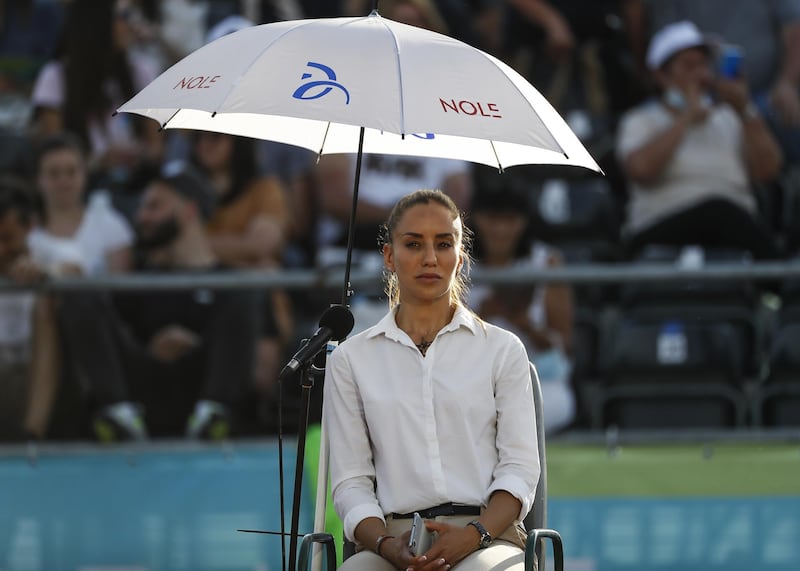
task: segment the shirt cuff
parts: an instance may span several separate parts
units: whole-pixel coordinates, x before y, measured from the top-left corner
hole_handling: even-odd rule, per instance
[[[521,522],[528,514],[532,508],[536,489],[531,489],[529,484],[523,479],[514,475],[506,474],[495,480],[490,487],[485,498],[486,505],[493,492],[502,490],[509,493],[522,503],[519,516],[516,522]]]
[[[374,517],[378,518],[385,523],[385,518],[380,508],[377,504],[362,504],[351,509],[344,518],[343,523],[343,530],[346,538],[351,541],[356,542],[354,533],[358,524],[365,519],[370,517]]]

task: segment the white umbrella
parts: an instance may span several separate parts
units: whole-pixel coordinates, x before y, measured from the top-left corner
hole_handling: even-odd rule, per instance
[[[374,11],[366,17],[284,21],[246,28],[219,38],[182,59],[117,110],[154,118],[165,128],[205,130],[276,141],[306,148],[321,154],[358,153],[354,193],[357,197],[362,152],[452,158],[503,168],[521,164],[573,165],[600,172],[598,165],[556,111],[534,87],[510,67],[485,52],[441,34],[389,20]],[[348,300],[351,251],[350,243],[345,271],[344,301]]]
[[[599,171],[598,166],[554,109],[521,75],[491,55],[444,35],[385,19],[375,11],[364,17],[285,21],[246,28],[205,45],[171,67],[118,110],[153,118],[166,128],[198,129],[272,140],[304,147],[322,154],[357,152],[360,128],[365,127],[363,152],[456,158],[503,168],[520,164],[567,164]]]

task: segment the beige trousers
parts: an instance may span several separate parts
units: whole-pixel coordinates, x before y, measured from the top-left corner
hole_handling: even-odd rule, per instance
[[[476,550],[452,568],[457,571],[524,571],[524,548],[526,536],[525,531],[520,527],[512,526],[497,538],[489,548]],[[364,549],[344,561],[340,569],[346,571],[394,571],[394,567],[389,561],[379,556],[370,549]],[[411,528],[412,519],[394,519],[390,515],[387,519],[388,534],[399,536]],[[433,519],[458,526],[466,525],[475,516],[442,516]]]

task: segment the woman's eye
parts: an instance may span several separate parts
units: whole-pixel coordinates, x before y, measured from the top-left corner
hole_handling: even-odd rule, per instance
[[[440,248],[452,248],[453,246],[454,245],[450,242],[441,242],[439,245]]]

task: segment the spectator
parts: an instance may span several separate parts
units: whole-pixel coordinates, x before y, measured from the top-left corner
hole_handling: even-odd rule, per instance
[[[568,284],[534,285],[521,284],[499,286],[475,285],[470,289],[469,305],[481,317],[489,322],[514,332],[525,345],[530,360],[534,363],[542,385],[545,429],[549,434],[570,425],[575,415],[575,396],[570,384],[573,311],[572,291]],[[477,190],[471,214],[472,225],[475,229],[474,252],[476,266],[497,269],[512,267],[526,267],[539,270],[564,265],[560,252],[545,243],[532,241],[527,226],[529,204],[525,197],[512,190],[502,189],[493,192]]]
[[[33,82],[41,66],[53,55],[55,48],[55,39],[59,36],[63,18],[61,2],[54,0],[44,2],[37,0],[0,0],[0,127],[23,132],[30,111],[28,99]]]
[[[209,243],[213,253],[224,266],[235,268],[279,268],[282,263],[282,254],[290,221],[284,190],[278,178],[259,176],[256,164],[255,140],[218,133],[202,132],[195,136],[193,159],[209,180],[216,196],[217,207],[208,224]],[[255,379],[257,391],[265,398],[272,396],[285,342],[291,337],[292,324],[290,307],[285,291],[268,291],[264,293],[261,337],[258,344]]]
[[[77,138],[68,134],[60,134],[45,139],[39,146],[35,167],[37,185],[42,205],[42,223],[34,228],[29,237],[29,244],[33,258],[49,273],[54,275],[69,274],[88,275],[106,272],[122,272],[130,269],[133,234],[126,219],[111,206],[109,196],[104,192],[94,192],[86,201],[87,177],[87,164],[82,145]]]
[[[130,11],[126,0],[99,2],[89,0],[73,0],[69,5],[61,49],[56,58],[45,65],[38,77],[32,93],[34,134],[39,137],[67,131],[77,134],[89,150],[89,167],[96,186],[126,189],[130,186],[138,188],[138,176],[149,175],[162,156],[163,139],[158,131],[158,124],[150,120],[122,115],[112,117],[112,112],[155,78],[160,70],[156,61],[144,57],[144,52],[129,49],[134,38],[129,21]]]
[[[252,384],[256,335],[258,328],[258,297],[251,291],[212,291],[201,287],[187,290],[116,293],[110,301],[99,294],[72,294],[63,300],[66,344],[97,408],[93,429],[101,440],[142,439],[148,436],[174,436],[183,433],[191,437],[222,439],[230,433],[243,390]],[[191,279],[192,274],[224,269],[212,249],[204,227],[213,209],[213,190],[197,173],[182,163],[167,163],[162,174],[147,187],[135,220],[141,270],[168,272]]]
[[[711,64],[711,47],[706,37],[689,21],[666,26],[654,36],[648,49],[647,62],[661,91],[660,97],[631,110],[623,118],[619,129],[617,154],[629,182],[631,196],[625,229],[633,253],[647,244],[696,245],[740,248],[749,251],[758,259],[776,256],[776,249],[770,235],[760,222],[752,183],[769,181],[778,174],[781,164],[780,149],[750,97],[746,84],[742,79],[713,78]]]
[[[49,296],[37,295],[30,291],[18,292],[2,291],[0,295],[0,440],[15,440],[25,438],[42,438],[46,435],[57,387],[60,359],[56,323],[53,302]],[[27,250],[26,239],[33,222],[34,208],[27,192],[10,181],[4,180],[0,184],[0,277],[22,284],[30,284],[42,278],[43,273],[31,260]]]
[[[605,119],[610,112],[618,112],[630,106],[643,92],[624,31],[630,0],[596,0],[589,2],[581,0],[504,0],[500,2],[488,2],[477,14],[484,33],[484,42],[490,51],[509,63],[535,84],[555,107],[564,112],[574,109],[585,109],[596,119]]]
[[[781,144],[788,164],[800,162],[800,0],[728,0],[723,5],[719,2],[689,2],[682,0],[646,1],[647,22],[640,21],[640,26],[654,30],[682,20],[689,20],[702,29],[742,48],[744,55],[744,76],[753,94],[753,101],[769,123]],[[720,8],[735,17],[720,17]]]

